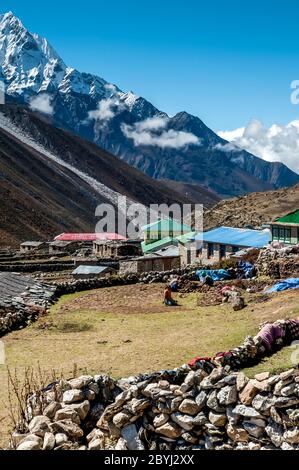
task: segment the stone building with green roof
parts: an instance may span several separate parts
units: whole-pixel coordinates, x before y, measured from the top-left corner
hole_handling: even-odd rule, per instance
[[[152,243],[163,239],[168,237],[172,238],[176,238],[183,235],[188,234],[192,230],[190,226],[187,225],[173,219],[168,219],[162,220],[160,219],[142,227],[144,238],[144,244],[152,244]]]
[[[278,241],[286,244],[295,245],[299,243],[299,209],[289,213],[285,215],[275,219],[270,225],[271,227],[272,241]]]

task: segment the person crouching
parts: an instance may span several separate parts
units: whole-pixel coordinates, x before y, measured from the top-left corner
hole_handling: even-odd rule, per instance
[[[173,306],[177,305],[177,303],[172,297],[172,291],[170,286],[168,285],[167,285],[164,291],[164,301],[163,301],[165,305],[169,306]]]

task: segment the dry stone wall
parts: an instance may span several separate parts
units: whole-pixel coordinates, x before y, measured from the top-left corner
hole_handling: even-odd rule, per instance
[[[299,277],[299,246],[295,246],[293,247],[287,247],[279,249],[270,248],[261,250],[256,265],[259,275],[265,275],[275,279],[281,279],[291,277]]]
[[[40,315],[45,314],[50,306],[56,299],[56,287],[46,284],[38,282],[32,278],[16,274],[1,273],[0,278],[0,337],[13,330],[20,329],[25,327],[37,319]]]
[[[173,370],[133,377],[116,381],[106,376],[83,376],[53,384],[43,391],[43,401],[38,403],[34,394],[28,401],[28,422],[25,430],[21,433],[16,430],[12,436],[12,446],[20,450],[78,449],[83,450],[174,450],[205,449],[225,450],[229,449],[244,450],[276,449],[289,450],[299,449],[299,368],[292,369],[277,375],[262,373],[250,379],[241,372],[231,372],[228,367],[219,367],[215,363],[204,360],[198,363],[195,370],[186,365]]]

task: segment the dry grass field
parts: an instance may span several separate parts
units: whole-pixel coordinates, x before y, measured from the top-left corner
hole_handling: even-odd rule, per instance
[[[25,329],[11,333],[3,338],[6,352],[6,366],[0,366],[0,420],[1,442],[4,446],[10,424],[8,416],[7,397],[7,367],[21,375],[26,367],[37,368],[38,363],[49,377],[53,374],[72,377],[75,366],[76,373],[106,373],[118,378],[134,374],[179,366],[197,355],[209,355],[232,348],[242,342],[245,336],[256,334],[260,321],[299,316],[298,291],[290,291],[276,295],[266,302],[255,303],[254,296],[246,308],[234,313],[229,304],[207,307],[197,307],[197,297],[205,294],[177,294],[178,307],[165,307],[162,303],[163,284],[113,287],[85,292],[63,297],[52,309],[51,313]],[[245,371],[250,375],[262,370],[279,371],[291,366],[291,348],[284,349],[252,369]]]

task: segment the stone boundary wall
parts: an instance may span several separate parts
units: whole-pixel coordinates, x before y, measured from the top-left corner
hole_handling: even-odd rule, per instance
[[[49,262],[40,264],[40,263],[16,264],[0,264],[0,272],[17,272],[22,273],[45,272],[55,272],[68,270],[76,268],[73,261],[71,262],[61,263],[53,262]]]
[[[46,308],[37,306],[32,306],[20,305],[17,307],[12,306],[0,309],[0,338],[12,331],[22,329],[29,325],[33,322],[37,320],[41,315],[46,314]]]
[[[299,369],[295,368],[273,376],[268,373],[261,373],[250,379],[241,372],[231,372],[228,367],[222,367],[211,361],[201,360],[194,371],[188,365],[172,370],[142,375],[116,381],[105,375],[86,376],[58,382],[47,387],[42,393],[28,398],[28,412],[26,428],[22,433],[16,429],[12,435],[12,447],[21,450],[152,450],[269,450],[299,450]]]
[[[0,337],[14,330],[21,329],[27,326],[37,319],[39,315],[43,315],[47,313],[52,304],[56,302],[61,296],[82,291],[114,286],[134,284],[140,283],[161,282],[166,282],[171,274],[180,274],[183,278],[194,279],[194,272],[190,269],[174,270],[162,273],[145,273],[141,275],[132,274],[124,276],[114,276],[96,279],[86,279],[63,282],[62,283],[42,284],[43,288],[39,288],[38,292],[35,296],[29,295],[29,297],[11,298],[11,304],[5,307],[4,309],[0,307]]]
[[[161,272],[153,272],[138,274],[130,274],[119,276],[113,276],[96,279],[86,279],[63,282],[61,283],[57,282],[53,283],[57,288],[57,295],[60,296],[81,291],[115,286],[143,283],[156,283],[167,282],[167,281],[171,275],[180,275],[182,279],[186,279],[193,280],[197,279],[194,269],[188,268]]]

